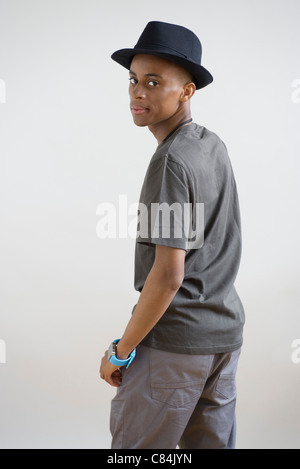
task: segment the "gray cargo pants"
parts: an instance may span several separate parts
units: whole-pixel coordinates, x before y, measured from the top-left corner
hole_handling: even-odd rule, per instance
[[[112,449],[174,449],[178,446],[181,449],[235,449],[235,415],[236,393],[235,378],[240,351],[210,355],[191,355],[166,352],[139,345],[135,359],[128,369],[122,367],[122,383],[111,403],[110,427],[112,436]]]

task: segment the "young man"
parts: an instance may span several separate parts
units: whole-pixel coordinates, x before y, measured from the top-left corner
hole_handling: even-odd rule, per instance
[[[134,49],[123,49],[113,53],[112,58],[129,70],[129,89],[131,113],[135,124],[142,127],[147,126],[157,140],[158,146],[150,161],[140,195],[140,215],[135,256],[135,289],[141,293],[132,316],[121,339],[113,342],[101,361],[100,374],[109,384],[118,388],[111,407],[112,448],[190,449],[235,448],[235,409],[236,395],[235,378],[242,341],[244,310],[234,286],[241,255],[241,231],[238,199],[234,177],[225,145],[216,135],[205,128],[192,122],[190,101],[195,91],[213,82],[212,76],[201,64],[201,43],[195,34],[181,26],[156,21],[148,23]]]

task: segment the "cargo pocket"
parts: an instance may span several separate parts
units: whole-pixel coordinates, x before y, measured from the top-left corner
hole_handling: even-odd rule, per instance
[[[205,383],[205,378],[200,371],[196,371],[198,367],[198,360],[197,356],[190,356],[188,357],[178,354],[151,349],[150,354],[150,386],[151,398],[156,401],[163,403],[171,407],[177,408],[186,406],[191,403],[193,403],[199,399]]]
[[[123,448],[123,431],[124,427],[123,422],[124,408],[125,402],[122,398],[122,400],[113,399],[111,402],[110,423],[110,430],[113,440],[113,447],[118,448],[116,447]]]
[[[220,375],[220,376],[217,382],[216,389],[215,389],[217,394],[222,398],[226,400],[231,400],[235,399],[236,395],[236,388],[235,375],[229,375],[223,374],[225,375]]]
[[[151,397],[155,400],[167,404],[168,406],[177,408],[186,406],[191,403],[196,402],[200,397],[203,386],[202,382],[186,382],[184,383],[151,383]]]

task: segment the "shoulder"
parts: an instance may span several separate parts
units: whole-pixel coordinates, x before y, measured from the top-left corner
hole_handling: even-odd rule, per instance
[[[216,150],[223,152],[226,152],[226,148],[224,143],[220,137],[214,132],[203,126],[197,124],[193,124],[182,129],[170,143],[165,150],[170,160],[184,165],[188,158],[198,155],[210,153]]]

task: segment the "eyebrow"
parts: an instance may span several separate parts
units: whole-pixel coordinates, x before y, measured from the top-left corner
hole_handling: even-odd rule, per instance
[[[153,73],[148,73],[143,76],[147,77],[151,77],[151,76],[155,77],[164,78],[161,75]],[[135,76],[136,76],[136,73],[131,70],[129,70],[129,73]]]

